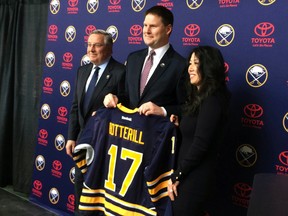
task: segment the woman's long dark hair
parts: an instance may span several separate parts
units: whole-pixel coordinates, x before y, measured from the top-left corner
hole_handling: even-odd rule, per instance
[[[225,76],[225,72],[224,59],[220,50],[214,47],[208,46],[200,46],[193,49],[189,56],[188,60],[189,62],[193,52],[199,60],[199,66],[198,71],[200,74],[201,79],[200,82],[200,87],[199,89],[195,86],[190,83],[190,79],[189,78],[186,87],[188,94],[188,99],[186,103],[183,108],[185,113],[197,113],[201,104],[204,99],[213,94],[217,92],[221,92],[227,95],[228,91],[226,85]]]

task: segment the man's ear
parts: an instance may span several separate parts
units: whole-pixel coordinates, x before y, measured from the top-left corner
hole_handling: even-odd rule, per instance
[[[167,35],[169,35],[170,36],[172,32],[173,28],[174,27],[170,24],[166,26],[166,31]]]

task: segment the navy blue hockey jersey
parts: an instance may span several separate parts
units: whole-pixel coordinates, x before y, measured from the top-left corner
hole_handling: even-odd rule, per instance
[[[167,191],[167,185],[173,168],[176,137],[176,130],[174,125],[166,118],[159,116],[149,116],[139,115],[137,109],[133,110],[128,109],[119,104],[116,109],[108,109],[104,108],[97,111],[96,115],[91,117],[87,123],[80,137],[77,145],[74,151],[73,159],[84,175],[84,188],[80,200],[79,209],[82,211],[92,211],[107,215],[164,215],[166,207],[170,205],[170,201]]]

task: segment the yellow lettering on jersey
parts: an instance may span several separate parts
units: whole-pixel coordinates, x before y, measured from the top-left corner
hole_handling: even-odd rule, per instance
[[[138,144],[144,145],[144,143],[142,139],[142,136],[143,132],[138,130],[121,125],[112,123],[110,121],[109,126],[109,135],[114,136],[116,136],[123,139],[131,141]]]

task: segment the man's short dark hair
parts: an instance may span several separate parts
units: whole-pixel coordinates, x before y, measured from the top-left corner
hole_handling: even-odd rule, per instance
[[[172,27],[173,26],[174,18],[173,14],[170,10],[163,6],[154,6],[152,7],[145,12],[145,16],[149,14],[151,14],[156,15],[162,18],[162,21],[165,26],[168,26],[170,23]]]

